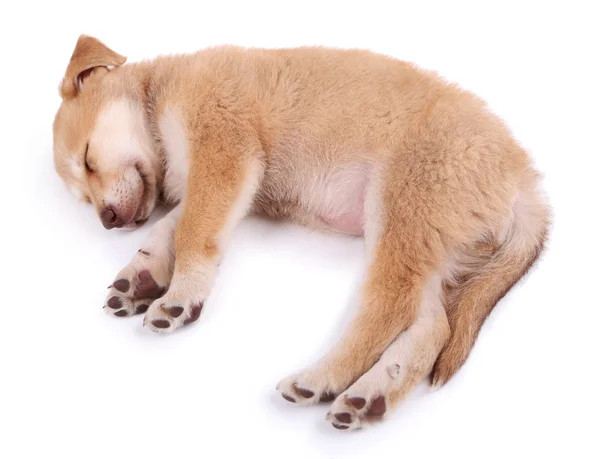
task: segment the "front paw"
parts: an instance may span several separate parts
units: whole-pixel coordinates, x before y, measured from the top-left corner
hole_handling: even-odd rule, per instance
[[[175,295],[170,295],[168,292],[164,297],[154,301],[148,310],[144,318],[144,325],[153,331],[158,332],[170,332],[182,326],[195,322],[200,316],[203,306],[203,301],[180,298]]]
[[[153,300],[162,296],[167,289],[170,278],[170,269],[159,259],[147,252],[139,251],[135,258],[117,275],[115,280],[109,287],[109,291],[106,298],[104,308],[108,314],[118,317],[123,317],[146,312]]]

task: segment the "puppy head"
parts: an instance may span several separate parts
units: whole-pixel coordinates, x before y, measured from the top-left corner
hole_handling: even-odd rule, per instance
[[[63,100],[55,118],[53,126],[54,140],[54,161],[57,172],[76,196],[93,204],[104,226],[108,229],[116,227],[134,228],[143,224],[155,207],[158,193],[158,181],[160,173],[160,162],[151,142],[143,109],[139,77],[134,69],[122,68],[126,58],[116,53],[94,38],[82,35],[78,41],[60,87],[60,94]]]

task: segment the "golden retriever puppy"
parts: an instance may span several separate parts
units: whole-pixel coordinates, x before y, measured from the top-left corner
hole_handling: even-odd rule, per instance
[[[277,387],[284,399],[299,405],[335,400],[327,417],[337,429],[350,430],[382,417],[420,381],[430,374],[433,385],[445,384],[466,360],[482,324],[501,297],[526,273],[543,249],[550,213],[531,160],[499,119],[476,96],[410,64],[366,51],[310,48],[268,50],[223,47],[125,65],[124,58],[92,37],[80,36],[60,87],[62,102],[54,121],[54,155],[56,170],[74,193],[93,204],[105,228],[136,228],[147,219],[160,199],[173,208],[155,227],[132,261],[117,276],[106,299],[105,310],[117,318],[145,312],[144,325],[155,332],[169,332],[197,320],[211,289],[219,261],[236,224],[251,211],[364,238],[369,266],[362,290],[360,310],[335,347],[315,364],[281,381]]]

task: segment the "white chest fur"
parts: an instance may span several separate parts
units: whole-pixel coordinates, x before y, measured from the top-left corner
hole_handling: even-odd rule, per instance
[[[164,182],[164,193],[166,198],[170,201],[180,201],[184,198],[189,166],[189,147],[188,136],[180,114],[176,108],[169,106],[164,111],[159,120],[159,130],[165,150],[166,158],[166,166]]]

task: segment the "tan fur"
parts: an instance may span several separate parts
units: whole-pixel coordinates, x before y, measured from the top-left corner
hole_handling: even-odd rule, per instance
[[[161,57],[152,61],[123,65],[124,58],[88,36],[79,39],[61,90],[63,101],[54,123],[56,168],[67,184],[92,200],[99,212],[110,205],[128,226],[140,225],[152,211],[160,193],[169,204],[182,203],[183,210],[174,235],[176,259],[168,293],[150,306],[144,324],[157,331],[170,331],[184,324],[209,294],[216,268],[234,225],[250,211],[291,219],[313,227],[365,236],[369,262],[359,313],[335,348],[315,365],[282,381],[279,388],[286,398],[299,403],[314,403],[327,393],[340,394],[364,374],[378,374],[374,363],[388,355],[399,355],[392,343],[409,333],[420,316],[424,296],[433,278],[447,312],[450,332],[445,333],[446,318],[431,322],[430,334],[420,333],[412,354],[401,358],[409,368],[398,381],[385,387],[387,404],[401,398],[433,368],[434,383],[443,385],[465,361],[482,324],[498,300],[525,273],[543,247],[550,211],[538,187],[539,179],[527,154],[479,98],[407,63],[365,51],[312,48],[270,50],[217,47],[189,55]],[[83,170],[83,151],[102,124],[106,112],[118,114],[135,128],[130,136],[120,133],[115,121],[112,142],[95,140],[88,153],[97,166],[92,172]],[[176,305],[185,311],[175,318],[169,312]],[[83,80],[78,74],[97,68]]]

